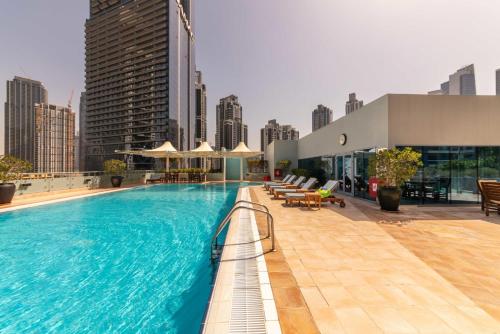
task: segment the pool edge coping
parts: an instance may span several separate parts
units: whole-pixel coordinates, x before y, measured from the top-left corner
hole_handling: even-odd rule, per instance
[[[202,324],[202,334],[209,334],[230,333],[230,328],[232,307],[235,299],[232,293],[235,277],[234,266],[239,261],[230,261],[228,262],[220,262],[217,271],[212,291],[208,305],[205,317]],[[249,217],[252,236],[254,240],[259,240],[254,243],[255,247],[255,253],[259,254],[256,258],[257,270],[256,268],[255,273],[258,277],[264,316],[264,324],[266,329],[266,333],[277,334],[281,334],[281,327],[279,321],[266,263],[254,213],[247,211]],[[225,243],[234,243],[235,241],[242,217],[242,211],[237,211],[233,216],[227,232]],[[243,199],[251,200],[248,187],[240,187],[237,196],[236,201]],[[225,259],[230,255],[234,255],[234,249],[229,250],[225,247],[220,259]],[[235,224],[232,222],[239,222]]]

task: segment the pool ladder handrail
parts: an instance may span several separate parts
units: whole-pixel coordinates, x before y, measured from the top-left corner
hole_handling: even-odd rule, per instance
[[[275,251],[275,242],[274,221],[273,217],[269,211],[268,207],[259,203],[249,201],[245,200],[238,200],[233,206],[230,212],[226,216],[223,221],[219,224],[215,233],[211,241],[211,258],[212,264],[218,256],[218,254],[213,254],[217,252],[218,245],[217,241],[220,234],[231,220],[234,213],[239,210],[244,209],[250,210],[256,212],[260,212],[266,214],[268,233],[265,239],[270,238],[272,246],[271,251]],[[242,204],[249,204],[261,207],[262,209],[241,205]]]

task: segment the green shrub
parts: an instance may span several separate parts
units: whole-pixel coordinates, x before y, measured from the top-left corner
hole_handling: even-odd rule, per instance
[[[374,157],[370,159],[369,166],[369,176],[376,176],[381,181],[381,185],[392,187],[398,187],[415,176],[419,168],[423,166],[421,158],[422,154],[408,147],[401,149],[394,148],[389,150],[379,150]]]
[[[110,160],[106,160],[104,163],[104,169],[105,173],[110,174],[120,174],[125,171],[127,167],[126,163],[120,160],[112,159]]]
[[[28,162],[24,160],[11,156],[2,156],[0,159],[0,179],[1,183],[6,183],[10,181],[20,179],[22,173],[26,173],[31,171],[32,165]]]

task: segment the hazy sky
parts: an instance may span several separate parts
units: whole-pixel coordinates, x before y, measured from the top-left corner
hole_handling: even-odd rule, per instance
[[[460,66],[475,63],[478,94],[494,94],[494,70],[500,67],[500,35],[500,0],[194,0],[196,8],[196,55],[198,68],[203,71],[208,94],[209,141],[214,142],[215,106],[219,98],[232,94],[237,94],[244,109],[243,119],[249,126],[250,147],[259,148],[261,127],[270,119],[275,118],[281,123],[295,125],[304,136],[311,131],[311,112],[318,103],[334,108],[334,119],[343,115],[348,92],[356,92],[366,103],[386,93],[425,93],[436,88]],[[78,106],[79,95],[84,86],[84,22],[88,15],[88,0],[0,0],[2,10],[0,14],[0,102],[5,102],[5,81],[16,75],[27,76],[43,82],[49,91],[50,103],[66,104],[72,90],[76,90],[73,105]],[[0,139],[3,151],[3,105],[1,106]]]

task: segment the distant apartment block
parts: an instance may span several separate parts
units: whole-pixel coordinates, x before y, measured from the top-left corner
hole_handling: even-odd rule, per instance
[[[499,96],[500,96],[500,69],[497,69],[496,72],[496,95]]]
[[[194,35],[192,29],[192,16],[191,1],[139,0],[90,0],[90,16],[85,25],[86,49],[86,120],[84,137],[86,144],[86,155],[85,169],[90,170],[102,170],[103,162],[108,159],[120,159],[124,157],[115,154],[115,150],[139,149],[150,149],[158,147],[167,140],[171,141],[177,150],[189,150],[195,148],[195,89]],[[137,169],[150,169],[163,166],[161,161],[132,155],[128,162],[130,167]]]
[[[86,154],[87,150],[86,129],[87,120],[86,113],[87,115],[86,106],[86,93],[82,92],[80,96],[79,111],[79,136],[78,140],[79,148],[78,153],[79,151],[78,158],[79,160],[78,165],[79,171],[86,171]]]
[[[349,95],[349,99],[346,103],[345,109],[346,115],[351,113],[363,107],[363,101],[361,100],[357,100],[356,95],[356,93],[350,93]]]
[[[74,154],[75,126],[75,113],[69,108],[42,103],[35,106],[35,138],[34,136],[35,151],[34,170],[38,172],[73,172],[75,156]]]
[[[78,132],[77,132],[74,137],[74,151],[73,149],[74,155],[74,171],[80,171],[80,137]]]
[[[312,113],[312,131],[316,131],[320,128],[325,126],[332,122],[333,112],[332,110],[327,107],[323,105],[318,105],[318,106]]]
[[[35,135],[35,104],[47,103],[48,99],[48,92],[41,82],[16,76],[13,80],[7,82],[7,90],[4,117],[4,136],[5,154],[14,156],[21,159],[26,160],[33,164],[35,163],[35,145],[34,141]]]
[[[196,101],[195,119],[196,117],[195,125],[195,143],[197,147],[203,142],[207,141],[207,94],[206,87],[202,79],[202,71],[196,71],[195,91]]]
[[[234,149],[242,141],[248,145],[248,127],[243,122],[242,117],[243,109],[238,100],[238,97],[234,95],[229,96],[221,99],[216,108],[216,126],[215,145],[217,150],[221,150],[223,148],[230,150]]]
[[[454,73],[449,76],[449,81],[442,83],[440,89],[428,92],[429,95],[465,95],[469,96],[476,95],[476,90],[475,73],[474,66],[475,65],[471,64],[460,69]]]
[[[267,124],[261,130],[261,137],[260,135],[261,143],[261,150],[263,153],[268,145],[275,140],[299,140],[299,131],[290,125],[282,125],[278,124],[274,118],[273,120],[269,120]]]

